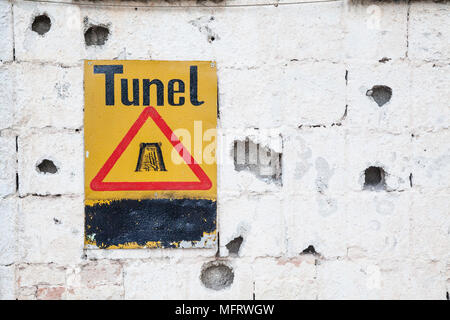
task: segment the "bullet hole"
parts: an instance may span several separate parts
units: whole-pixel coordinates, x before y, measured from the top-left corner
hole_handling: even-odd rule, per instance
[[[50,173],[48,174],[53,174],[57,173],[58,170],[53,161],[47,159],[43,159],[37,166],[37,170],[39,173],[43,173],[45,174]]]
[[[59,219],[55,218],[53,218],[53,220],[56,225],[60,225],[62,223]]]
[[[212,36],[208,36],[208,40],[210,43],[214,41],[215,41],[215,36],[211,35]]]
[[[85,42],[87,46],[101,45],[105,44],[109,36],[109,32],[108,28],[101,26],[90,26],[92,27],[88,28],[84,35],[85,39]]]
[[[242,236],[238,236],[240,237],[235,238],[226,245],[226,249],[227,248],[230,255],[232,255],[237,256],[239,252],[243,240]]]
[[[368,168],[367,168],[364,173],[365,176],[364,189],[373,190],[378,190],[385,189],[385,173],[383,169],[379,167],[376,167],[372,166]]]
[[[378,105],[380,107],[389,102],[392,96],[392,90],[390,87],[382,85],[376,85],[366,92],[366,95],[373,98],[373,99]]]
[[[308,254],[316,255],[318,253],[315,250],[314,246],[310,245],[305,249],[303,250],[301,254],[303,255]]]
[[[33,22],[32,25],[32,30],[40,35],[43,35],[49,31],[51,27],[51,21],[49,17],[48,16],[44,14],[45,15],[40,15],[35,17]]]
[[[260,144],[256,144],[248,139],[244,141],[234,141],[234,166],[236,171],[249,171],[255,175],[259,179],[267,183],[274,183],[278,185],[282,185],[282,171],[281,166],[282,158],[282,154],[274,151],[266,147],[260,146]]]
[[[203,266],[200,278],[203,285],[207,288],[215,290],[219,290],[224,289],[230,286],[233,282],[234,278],[234,274],[231,268],[224,264],[220,262],[210,262]]]

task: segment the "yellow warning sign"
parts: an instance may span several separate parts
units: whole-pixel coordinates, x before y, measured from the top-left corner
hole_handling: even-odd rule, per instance
[[[216,145],[217,95],[217,79],[215,62],[207,61],[86,61],[84,82],[85,96],[85,188],[86,210],[86,243],[106,248],[125,247],[165,247],[194,246],[211,246],[215,241],[216,197],[217,191]],[[203,238],[208,234],[208,242]],[[118,230],[113,230],[116,224]]]

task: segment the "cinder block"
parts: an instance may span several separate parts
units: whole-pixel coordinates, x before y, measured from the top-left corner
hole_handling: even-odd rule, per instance
[[[413,188],[418,188],[428,192],[431,192],[439,190],[446,191],[450,186],[450,149],[448,143],[450,136],[450,134],[447,129],[436,133],[427,133],[415,134],[412,140],[414,156],[413,155],[412,182]]]
[[[266,299],[277,300],[303,300],[307,299],[311,300],[316,298],[318,293],[317,288],[315,258],[309,255],[288,259],[284,258],[274,259],[267,258],[261,259],[257,259],[252,265],[254,271],[255,283],[255,300],[262,300]]]
[[[252,274],[250,265],[241,261],[224,262],[231,267],[234,277],[230,286],[221,290],[215,290],[207,288],[202,284],[201,279],[202,266],[209,261],[204,259],[196,260],[185,259],[187,260],[160,259],[162,260],[130,261],[124,265],[124,273],[125,299],[251,299],[253,287]]]
[[[80,269],[80,276],[81,284],[89,288],[94,288],[98,286],[105,285],[122,285],[123,283],[122,265],[117,261],[111,260],[100,260],[87,263],[82,265]]]
[[[383,261],[380,265],[380,277],[379,294],[380,298],[387,299],[428,300],[446,300],[445,278],[444,274],[445,266],[442,262],[436,261],[428,261],[415,258],[403,260]]]
[[[16,137],[12,135],[4,136],[0,136],[0,197],[2,197],[16,193],[16,174],[17,166],[16,162],[17,157],[16,152]]]
[[[410,249],[411,255],[417,259],[427,259],[437,261],[450,261],[450,241],[449,237],[450,227],[450,217],[448,213],[450,206],[450,200],[446,192],[438,194],[429,192],[431,193],[413,193],[410,211],[411,227],[411,231]]]
[[[0,266],[0,300],[11,300],[15,299],[15,267],[16,266],[13,265],[9,266]]]
[[[410,89],[411,75],[411,68],[408,63],[393,61],[384,63],[356,64],[350,65],[348,69],[348,89],[347,93],[348,111],[345,125],[352,128],[374,130],[382,132],[390,132],[399,133],[411,128],[412,118],[421,116],[412,112],[411,107],[411,93]],[[373,94],[370,97],[370,90],[375,86],[387,86],[392,90],[390,100],[381,106],[375,100]]]
[[[342,56],[343,25],[342,20],[342,2],[299,6],[290,6],[239,8],[239,10],[216,10],[215,17],[216,23],[213,28],[218,40],[214,42],[217,58],[219,65],[238,67],[243,66],[250,67],[273,64],[275,62],[283,62],[293,59],[303,60],[307,59],[318,60],[340,61]]]
[[[383,1],[383,4],[368,2],[357,4],[354,3],[346,5],[343,17],[345,24],[345,37],[344,42],[346,59],[375,62],[383,58],[395,59],[399,59],[405,56],[407,48],[407,10],[408,6],[407,3]]]
[[[346,240],[347,231],[346,214],[346,199],[336,194],[323,194],[317,193],[314,195],[310,194],[302,195],[291,195],[286,202],[284,215],[287,232],[284,236],[287,240],[287,255],[290,257],[296,257],[311,245],[317,253],[327,258],[346,255],[347,251]]]
[[[447,40],[450,36],[450,9],[446,3],[426,2],[415,2],[410,5],[411,7],[409,17],[409,58],[413,59],[430,61],[439,60],[447,60],[450,55],[450,48],[447,44]]]
[[[218,213],[219,217],[220,247],[221,255],[227,256],[228,252],[226,245],[235,238],[241,236],[243,239],[238,255],[242,257],[247,257],[270,256],[274,257],[281,256],[285,251],[285,246],[283,212],[283,203],[281,199],[274,195],[244,196],[234,199],[229,199],[219,203]]]
[[[344,260],[322,261],[318,266],[318,272],[317,277],[319,284],[319,292],[318,299],[418,299],[422,300],[427,299],[445,299],[445,289],[444,264],[436,261],[428,261],[412,259],[392,260],[380,260],[361,259],[357,260]]]
[[[17,266],[17,283],[18,287],[22,287],[43,286],[62,286],[65,284],[66,274],[66,268],[52,263],[48,264],[21,264]]]
[[[83,72],[81,67],[68,68],[59,66],[27,63],[19,63],[16,68],[15,94],[16,98],[15,121],[16,126],[23,128],[28,127],[44,127],[69,128],[77,129],[83,126]],[[45,75],[45,81],[34,81],[40,76]]]
[[[7,62],[13,60],[13,34],[12,11],[12,4],[8,1],[2,1],[0,4],[0,29],[2,36],[0,39],[0,62]]]
[[[336,300],[347,299],[377,299],[379,296],[380,276],[380,272],[377,265],[365,260],[360,261],[340,260],[332,260],[330,261],[321,261],[317,268],[318,293],[317,297],[319,300],[328,299]]]
[[[220,121],[222,128],[270,128],[280,126],[283,118],[281,96],[286,89],[278,87],[282,71],[280,66],[254,68],[241,70],[237,70],[233,68],[225,68],[219,65],[218,73],[219,85],[218,89],[219,93],[219,100]],[[257,117],[254,111],[257,110]]]
[[[280,81],[274,90],[277,94],[278,98],[273,104],[281,113],[283,117],[283,125],[288,125],[296,128],[300,126],[324,125],[329,126],[335,123],[340,123],[345,116],[346,108],[345,89],[345,82],[346,70],[344,64],[325,62],[304,62],[289,62],[282,70]]]
[[[400,260],[409,258],[410,236],[410,212],[411,192],[359,192],[349,194],[347,198],[347,203],[346,224],[347,222],[346,235],[340,240],[346,243],[348,256],[353,259],[360,258],[381,259],[396,259]]]
[[[82,263],[68,269],[66,279],[66,290],[63,296],[64,299],[122,299],[124,294],[123,281],[123,276],[122,267],[119,261],[115,260],[95,260]]]
[[[188,291],[187,279],[190,272],[190,268],[186,268],[186,264],[177,261],[166,259],[158,260],[154,259],[145,261],[135,260],[127,261],[124,265],[124,281],[125,299],[187,299]]]
[[[365,170],[370,167],[378,167],[384,170],[385,191],[397,191],[408,190],[411,188],[410,183],[412,148],[412,143],[410,134],[391,135],[387,134],[372,132],[361,132],[356,130],[352,130],[347,132],[347,145],[346,149],[347,155],[347,163],[349,188],[356,191],[364,190],[365,180]]]
[[[14,89],[14,72],[16,65],[14,64],[0,64],[0,80],[2,84],[0,87],[0,112],[2,116],[0,120],[0,129],[8,128],[12,127],[14,119],[14,104],[13,99]]]
[[[0,200],[0,265],[9,265],[16,262],[16,245],[17,241],[16,232],[16,223],[18,204],[17,199],[13,197],[8,198]]]
[[[108,28],[109,34],[104,45],[97,45],[87,46],[83,38],[82,43],[82,57],[88,59],[117,59],[121,60],[136,59],[177,60],[215,60],[215,44],[210,37],[214,35],[215,21],[211,19],[211,10],[205,9],[177,10],[176,19],[171,19],[168,24],[168,10],[152,8],[138,8],[138,10],[101,10],[91,7],[84,7],[79,11],[83,21],[81,33],[86,32],[91,26],[102,26]]]
[[[81,133],[53,132],[49,131],[33,132],[19,136],[19,159],[18,163],[19,169],[19,191],[20,195],[34,194],[40,195],[79,194],[83,193],[83,178],[84,174],[83,167],[83,138]],[[44,160],[52,161],[57,170],[55,173],[42,171],[38,167]]]
[[[412,78],[410,94],[411,98],[412,119],[412,124],[415,130],[436,131],[445,128],[449,128],[450,124],[450,114],[449,109],[450,91],[447,89],[450,82],[450,66],[443,64],[426,63],[421,65],[411,67]]]
[[[292,61],[281,65],[272,66],[266,65],[261,67],[242,70],[238,70],[231,68],[220,69],[218,74],[219,82],[220,122],[224,128],[270,128],[285,125],[296,128],[303,125],[331,125],[340,121],[345,113],[345,69],[344,65],[325,62]]]
[[[19,230],[19,237],[18,248],[20,261],[26,263],[49,263],[51,262],[63,265],[68,265],[80,262],[83,253],[84,235],[84,210],[82,197],[38,197],[28,196],[23,199],[20,207]]]
[[[339,126],[335,126],[330,128],[303,128],[290,131],[284,136],[283,169],[283,191],[292,194],[315,194],[318,192],[323,194],[334,193],[344,194],[347,190],[348,168],[346,160],[345,145],[345,141],[346,131]]]
[[[67,65],[79,64],[81,60],[83,51],[83,34],[81,28],[81,19],[79,7],[70,5],[66,6],[58,4],[48,4],[33,2],[18,2],[14,4],[14,20],[15,40],[15,53],[17,61],[29,61],[59,63]],[[31,29],[36,16],[47,15],[51,22],[51,26],[48,32],[41,35]]]

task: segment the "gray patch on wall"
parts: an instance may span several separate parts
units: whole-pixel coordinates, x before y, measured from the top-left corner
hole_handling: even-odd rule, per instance
[[[218,290],[224,289],[230,286],[233,282],[234,278],[234,274],[232,269],[224,263],[218,261],[214,261],[205,264],[202,268],[200,279],[204,286],[209,289]]]
[[[254,174],[259,179],[267,183],[274,183],[278,185],[282,185],[282,167],[281,169],[282,154],[274,151],[268,147],[264,147],[259,144],[256,144],[247,138],[244,142],[239,140],[234,141],[234,167],[236,171],[248,171]]]
[[[325,158],[319,157],[315,160],[315,165],[317,173],[316,181],[315,181],[318,192],[321,193],[325,192],[328,188],[330,178],[331,178],[334,173],[334,169],[331,169],[328,163]]]
[[[318,194],[316,198],[317,203],[318,207],[318,211],[320,215],[326,217],[331,215],[337,211],[338,207],[337,204],[338,206],[337,200],[330,197],[324,195]]]

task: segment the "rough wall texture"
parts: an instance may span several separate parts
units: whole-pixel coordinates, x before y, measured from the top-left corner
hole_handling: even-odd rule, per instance
[[[218,298],[249,299],[404,298],[445,299],[450,289],[450,108],[450,4],[446,2],[416,1],[374,2],[346,1],[285,5],[289,1],[279,0],[280,5],[226,8],[217,6],[273,2],[268,0],[228,0],[219,3],[187,1],[126,3],[122,8],[87,6],[0,0],[0,299],[157,299],[178,298],[187,299]],[[220,141],[218,213],[219,249],[83,250],[83,59],[216,60],[218,65],[220,117],[218,130],[226,137]],[[233,162],[233,147],[248,140],[280,156],[281,164],[276,179],[265,179]],[[150,4],[161,6],[196,5],[205,8],[136,7]],[[386,92],[374,86],[388,86],[393,94],[386,98]],[[379,107],[379,97],[390,100]],[[52,160],[53,168],[43,160]]]

